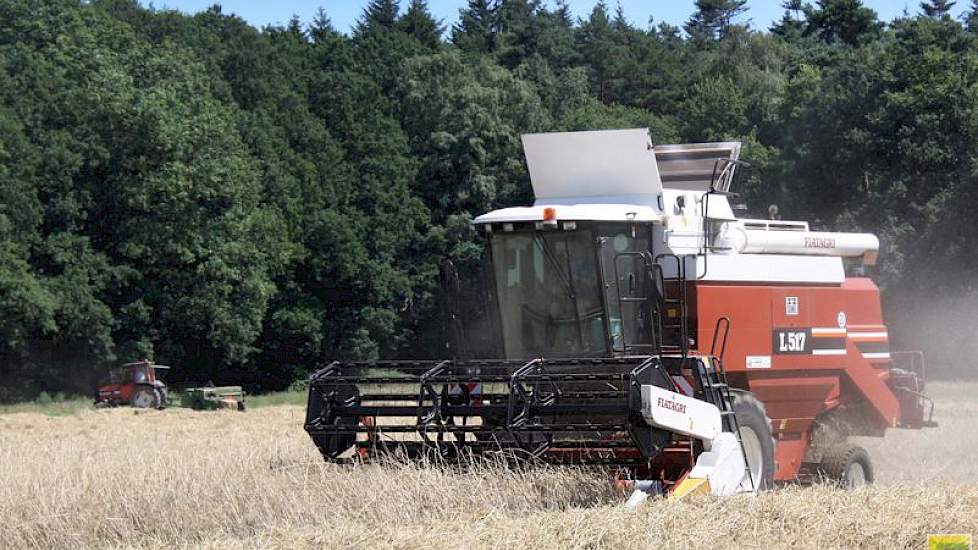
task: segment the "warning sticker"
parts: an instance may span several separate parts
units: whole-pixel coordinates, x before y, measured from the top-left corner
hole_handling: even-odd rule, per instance
[[[746,356],[746,369],[767,369],[771,368],[771,356]]]

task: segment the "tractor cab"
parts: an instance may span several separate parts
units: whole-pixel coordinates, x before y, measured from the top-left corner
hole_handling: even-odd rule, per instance
[[[169,366],[157,365],[148,360],[138,362],[130,363],[110,369],[109,374],[109,382],[113,384],[153,384],[157,380],[162,380],[170,368]]]
[[[95,401],[97,407],[128,405],[138,408],[160,408],[165,406],[167,397],[167,388],[163,380],[170,367],[156,364],[147,359],[142,361],[124,364],[109,370],[106,383],[102,384],[96,392]]]

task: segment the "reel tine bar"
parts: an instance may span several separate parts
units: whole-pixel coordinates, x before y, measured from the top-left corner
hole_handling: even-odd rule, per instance
[[[555,463],[608,464],[617,460],[647,460],[662,446],[650,444],[648,438],[630,435],[651,430],[635,411],[638,382],[648,383],[650,370],[668,379],[656,356],[608,359],[534,359],[530,361],[418,361],[334,362],[310,376],[310,397],[305,428],[328,461],[340,461],[352,450],[365,457],[383,453],[402,453],[410,457],[430,454],[459,461],[485,452],[502,451]]]

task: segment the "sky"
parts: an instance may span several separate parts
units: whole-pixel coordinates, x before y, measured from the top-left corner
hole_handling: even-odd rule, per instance
[[[144,0],[144,5],[151,5],[158,9],[175,9],[189,13],[194,13],[217,3],[221,4],[225,13],[235,13],[257,27],[286,23],[295,14],[304,22],[310,22],[319,7],[324,8],[337,29],[348,33],[362,12],[368,0],[300,0],[252,1],[230,0]],[[638,27],[646,28],[651,16],[656,24],[663,21],[681,27],[693,11],[694,0],[606,0],[612,11],[619,2],[627,18]],[[748,0],[748,11],[740,20],[749,20],[754,28],[767,28],[783,14],[782,0]],[[919,0],[864,0],[864,4],[875,10],[881,19],[887,21],[902,14],[905,10],[913,14],[919,11]],[[456,21],[459,9],[467,4],[466,0],[428,0],[429,9],[448,28]],[[585,18],[598,0],[569,0],[568,4],[576,16]],[[951,12],[957,16],[967,9],[971,0],[959,0]],[[402,6],[406,6],[410,0],[401,0]]]

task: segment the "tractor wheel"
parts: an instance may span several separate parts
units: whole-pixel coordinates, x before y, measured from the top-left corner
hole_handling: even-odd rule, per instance
[[[741,487],[747,490],[755,488],[760,491],[770,489],[773,485],[775,450],[775,444],[765,406],[750,392],[739,390],[730,390],[733,398],[733,406],[739,429],[739,433],[750,473],[750,478],[745,477]]]
[[[847,489],[853,489],[870,484],[874,481],[874,474],[872,464],[868,452],[861,446],[849,444],[841,444],[829,450],[825,455],[819,465],[818,471],[822,476]]]
[[[161,402],[161,398],[159,392],[155,388],[149,387],[141,387],[134,393],[130,401],[131,406],[135,408],[158,408]]]
[[[169,406],[169,398],[168,391],[166,387],[161,387],[157,389],[160,399],[158,408],[162,410]]]

